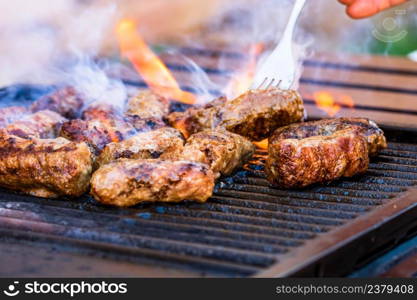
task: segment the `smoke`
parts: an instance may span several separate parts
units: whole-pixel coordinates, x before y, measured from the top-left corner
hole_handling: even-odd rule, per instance
[[[113,29],[119,16],[118,7],[114,4],[107,4],[111,1],[39,0],[29,3],[25,0],[0,0],[0,9],[2,16],[0,23],[0,69],[0,87],[19,83],[50,84],[69,84],[81,91],[92,101],[103,101],[122,107],[127,96],[126,86],[120,81],[109,77],[107,67],[97,63],[95,59],[100,52],[103,44],[113,33]],[[188,35],[183,38],[190,46],[209,49],[219,47],[226,51],[237,52],[243,51],[255,43],[261,43],[265,48],[265,54],[279,41],[293,5],[293,0],[237,0],[235,1],[224,1],[218,13],[198,35]],[[236,73],[224,76],[223,80],[212,82],[197,62],[175,51],[171,53],[188,69],[190,79],[186,84],[198,92],[199,103],[205,103],[214,97],[212,91],[224,91],[231,78],[240,74]],[[312,41],[300,27],[297,31],[294,47],[295,59],[300,63],[307,54]],[[246,68],[247,60],[230,60],[226,56],[221,58],[216,66],[209,67],[222,70],[237,70]],[[301,63],[297,72],[301,74]]]
[[[211,21],[208,25],[204,26],[200,32],[195,35],[184,37],[185,42],[191,47],[202,48],[219,48],[226,52],[251,54],[249,50],[255,44],[262,45],[264,50],[258,54],[258,61],[262,62],[269,54],[272,49],[279,43],[294,4],[294,0],[264,0],[260,1],[248,0],[236,0],[234,1],[225,1],[218,13]],[[248,63],[249,59],[242,59],[240,60],[232,59],[227,55],[223,55],[215,66],[218,70],[235,71],[234,73],[224,77],[223,81],[210,82],[207,78],[201,78],[205,76],[204,72],[195,72],[193,76],[201,80],[195,79],[196,83],[203,83],[213,89],[225,92],[229,83],[233,78],[237,78],[249,68]],[[305,31],[302,27],[298,26],[295,34],[295,38],[293,48],[294,59],[297,67],[296,78],[293,88],[297,88],[302,71],[302,61],[311,54],[311,46],[313,42],[312,36]],[[202,101],[213,98],[211,94],[203,94]],[[204,92],[207,93],[209,89],[200,89]],[[228,95],[237,96],[233,92]],[[194,65],[198,65],[197,61]],[[281,66],[274,66],[278,68]]]
[[[119,81],[108,78],[102,69],[93,59],[101,49],[103,39],[111,32],[117,17],[116,5],[99,5],[89,6],[89,1],[47,0],[38,0],[28,5],[28,1],[22,0],[6,1],[8,0],[0,0],[0,9],[2,16],[0,22],[0,50],[2,54],[0,58],[0,87],[17,83],[50,84],[70,84],[85,94],[89,99],[94,100],[112,101],[115,105],[121,105],[126,97],[126,92],[123,84]]]

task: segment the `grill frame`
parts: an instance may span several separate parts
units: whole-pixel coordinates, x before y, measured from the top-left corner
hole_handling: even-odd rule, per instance
[[[381,206],[343,226],[334,230],[326,235],[307,242],[294,257],[281,257],[285,262],[273,266],[264,272],[259,273],[254,277],[320,277],[343,276],[362,266],[376,256],[390,249],[417,231],[417,189],[413,188],[400,197],[386,204]]]

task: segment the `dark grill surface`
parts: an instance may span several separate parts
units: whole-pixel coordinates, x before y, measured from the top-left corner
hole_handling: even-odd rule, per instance
[[[80,257],[102,260],[103,265],[107,262],[123,262],[135,270],[124,274],[148,276],[275,276],[302,275],[342,275],[352,269],[345,269],[343,261],[349,260],[350,268],[362,263],[382,246],[404,237],[416,228],[415,191],[413,187],[417,184],[417,146],[410,143],[391,142],[388,149],[371,162],[369,171],[363,176],[339,181],[326,186],[317,186],[309,189],[287,191],[269,187],[263,172],[265,152],[259,151],[251,162],[233,176],[221,180],[216,187],[215,195],[205,204],[188,203],[178,204],[146,204],[127,209],[105,207],[97,204],[88,195],[76,200],[50,200],[15,194],[5,190],[0,191],[0,244],[5,245],[31,247],[46,254],[37,258],[41,264],[52,257],[66,253],[74,256],[74,265]],[[31,272],[22,271],[16,275],[51,274],[36,266]],[[111,270],[93,272],[90,265],[83,275],[112,275]],[[0,249],[0,261],[14,259],[13,255]],[[79,274],[70,269],[62,275]],[[331,260],[336,260],[337,269],[328,268],[335,265]],[[56,265],[66,264],[64,259]]]

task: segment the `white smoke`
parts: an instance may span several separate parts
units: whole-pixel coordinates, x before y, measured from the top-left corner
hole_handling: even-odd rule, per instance
[[[235,1],[225,1],[221,9],[208,26],[203,30],[203,34],[184,38],[191,47],[206,48],[218,44],[226,52],[241,52],[247,50],[251,45],[260,44],[264,45],[264,50],[258,58],[261,62],[279,42],[294,4],[294,0],[264,0],[260,1],[246,0],[237,0]],[[313,42],[312,37],[298,23],[293,48],[293,52],[297,67],[296,78],[293,88],[297,88],[302,71],[302,61],[310,54],[310,47]],[[207,83],[205,78],[199,81],[204,83],[214,89],[225,91],[228,84],[232,78],[240,75],[239,70],[243,71],[247,69],[248,61],[244,59],[240,60],[231,60],[226,54],[218,61],[217,69],[222,70],[238,70],[229,77],[225,77],[224,81],[215,83],[211,82]],[[212,95],[208,94],[201,96],[203,102],[207,99],[212,99]],[[200,71],[200,77],[204,75]],[[202,90],[208,93],[208,89]],[[281,66],[274,66],[278,68]]]
[[[0,0],[0,10],[2,14],[0,21],[0,70],[0,87],[20,83],[51,84],[70,84],[86,94],[90,99],[104,101],[119,105],[124,103],[126,96],[126,88],[122,82],[108,77],[106,70],[94,60],[107,38],[113,39],[113,28],[119,16],[118,8],[109,1],[41,0],[34,1],[20,0]],[[218,14],[207,27],[208,33],[197,38],[194,36],[184,37],[190,46],[209,48],[213,45],[209,36],[212,30],[215,37],[220,32],[223,37],[222,48],[226,51],[240,52],[243,46],[262,42],[269,50],[279,41],[293,4],[293,0],[237,0],[235,1],[225,1]],[[199,92],[199,103],[204,103],[214,98],[211,90],[223,90],[231,78],[225,77],[223,82],[211,82],[207,75],[197,63],[186,57],[173,53],[190,71],[191,79],[188,84]],[[299,29],[296,35],[295,51],[297,61],[301,62],[311,41],[306,38],[304,32]],[[224,70],[245,68],[246,60],[235,61],[235,66],[228,65],[230,60],[220,59],[218,65],[210,67]],[[231,28],[230,32],[224,32],[223,28]],[[299,70],[301,75],[301,64]]]
[[[0,0],[0,9],[2,17],[0,21],[0,50],[2,54],[0,58],[0,86],[5,86],[17,83],[52,84],[70,84],[86,94],[89,99],[111,101],[118,106],[126,99],[126,92],[123,84],[119,81],[108,78],[104,72],[93,60],[101,48],[103,39],[112,31],[117,15],[116,6],[112,4],[108,5],[96,5],[89,7],[88,2],[61,0],[50,1],[46,0],[29,1],[21,0]]]

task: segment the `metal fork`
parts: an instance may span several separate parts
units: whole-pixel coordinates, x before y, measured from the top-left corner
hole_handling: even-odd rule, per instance
[[[295,79],[296,67],[294,60],[292,43],[295,26],[305,4],[306,0],[296,0],[286,27],[280,42],[272,52],[260,65],[256,72],[251,88],[254,89],[267,89],[274,86],[283,89],[290,89]]]

